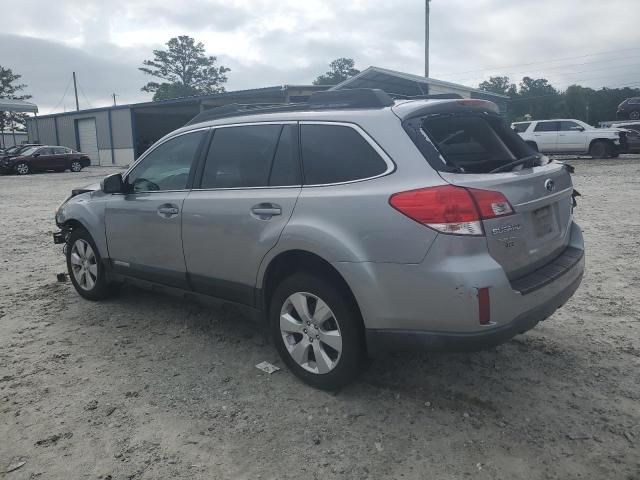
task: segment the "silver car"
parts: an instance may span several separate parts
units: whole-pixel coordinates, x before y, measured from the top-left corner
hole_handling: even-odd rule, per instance
[[[318,388],[335,389],[351,381],[364,368],[366,357],[390,350],[467,350],[493,346],[534,327],[566,302],[580,286],[584,267],[584,246],[580,228],[573,221],[574,196],[569,167],[534,152],[503,122],[494,103],[472,99],[430,99],[395,101],[382,91],[361,89],[316,93],[307,104],[268,108],[226,107],[202,113],[187,125],[161,139],[124,173],[108,176],[100,185],[78,190],[57,210],[55,242],[64,243],[70,278],[81,297],[98,301],[116,292],[121,283],[162,287],[185,295],[214,297],[249,307],[268,322],[276,348],[286,365],[301,379]]]

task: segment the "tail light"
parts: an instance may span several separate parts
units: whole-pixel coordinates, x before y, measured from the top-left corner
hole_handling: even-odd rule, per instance
[[[499,192],[446,185],[398,193],[391,196],[389,201],[391,206],[408,217],[416,221],[445,234],[470,235],[483,235],[482,220],[505,216],[512,214],[513,210],[507,199]]]

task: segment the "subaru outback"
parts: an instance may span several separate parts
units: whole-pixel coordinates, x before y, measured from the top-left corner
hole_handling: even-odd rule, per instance
[[[108,176],[100,184],[77,190],[57,209],[55,243],[64,244],[68,271],[76,291],[87,300],[100,300],[114,294],[124,282],[164,289],[190,297],[214,297],[248,307],[264,318],[283,362],[301,379],[317,388],[334,389],[351,382],[365,366],[366,358],[390,350],[469,350],[494,346],[530,329],[549,316],[572,296],[581,282],[585,263],[582,232],[573,220],[574,194],[569,167],[532,150],[502,119],[495,104],[482,100],[455,98],[395,100],[380,90],[358,89],[315,93],[306,104],[272,107],[224,107],[203,112],[185,126],[158,141],[125,172]]]

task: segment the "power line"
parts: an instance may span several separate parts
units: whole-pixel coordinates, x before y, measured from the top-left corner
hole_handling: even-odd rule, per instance
[[[579,58],[584,58],[594,56],[627,51],[633,51],[640,50],[640,47],[614,50],[592,53],[578,56],[572,56],[525,63],[506,65],[485,67],[471,70],[445,73],[441,76],[447,75],[448,76],[456,76],[460,74],[479,72],[487,70],[493,70],[516,67],[557,62],[565,60],[571,60]]]
[[[63,95],[60,100],[52,110],[53,114],[54,113],[56,109],[61,105],[65,98],[71,83],[71,79],[70,78],[65,89]]]
[[[89,107],[89,108],[93,108],[86,95],[79,81],[78,83],[78,87],[79,87],[82,94]]]

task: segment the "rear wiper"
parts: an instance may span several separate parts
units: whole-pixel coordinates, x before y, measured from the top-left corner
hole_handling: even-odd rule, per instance
[[[496,168],[487,173],[496,173],[504,171],[509,170],[519,165],[531,163],[531,166],[533,166],[532,162],[541,158],[541,154],[534,154],[516,160]]]

